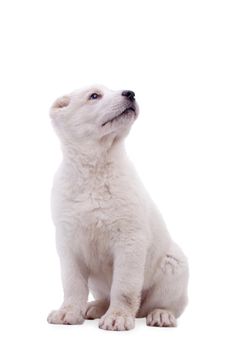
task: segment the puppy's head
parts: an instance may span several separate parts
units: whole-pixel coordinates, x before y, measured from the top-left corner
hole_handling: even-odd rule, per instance
[[[50,114],[55,128],[61,138],[68,139],[72,142],[83,142],[89,138],[98,142],[104,139],[111,138],[115,138],[120,139],[127,135],[131,126],[137,117],[139,111],[138,106],[135,100],[135,93],[129,90],[113,91],[101,86],[94,86],[82,90],[78,90],[57,99],[51,107]]]

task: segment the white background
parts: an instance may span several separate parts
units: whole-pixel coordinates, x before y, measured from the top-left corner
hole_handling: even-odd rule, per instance
[[[0,160],[1,169],[0,196],[1,213],[0,228],[0,293],[1,349],[74,349],[87,348],[116,349],[127,347],[163,349],[232,348],[232,256],[233,170],[232,161],[233,139],[232,134],[233,102],[233,19],[232,1],[187,1],[120,1],[68,1],[9,1],[1,1],[0,18],[1,51],[0,80],[1,87]],[[181,318],[177,329],[162,329],[146,327],[145,320],[137,320],[135,330],[128,332],[108,332],[99,330],[97,321],[89,321],[81,326],[53,326],[46,323],[47,313],[62,302],[59,265],[54,242],[54,229],[50,216],[50,191],[53,175],[61,159],[59,145],[49,121],[48,110],[54,98],[90,83],[100,83],[113,88],[135,90],[141,113],[127,141],[127,149],[143,181],[163,214],[173,238],[182,246],[190,262],[189,306]]]

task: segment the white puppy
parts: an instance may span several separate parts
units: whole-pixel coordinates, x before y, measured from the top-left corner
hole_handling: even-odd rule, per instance
[[[57,250],[60,258],[64,296],[64,301],[59,310],[51,312],[47,322],[58,324],[82,324],[85,318],[89,319],[100,318],[99,327],[108,330],[128,330],[134,327],[135,317],[146,317],[148,326],[175,326],[177,317],[182,313],[187,303],[188,266],[186,259],[179,247],[173,242],[159,213],[140,181],[124,150],[124,139],[138,115],[138,107],[135,100],[135,94],[131,91],[112,91],[100,85],[73,92],[58,99],[51,108],[51,119],[62,145],[63,161],[55,177],[52,195],[52,214],[56,229]],[[87,304],[89,290],[96,300]]]

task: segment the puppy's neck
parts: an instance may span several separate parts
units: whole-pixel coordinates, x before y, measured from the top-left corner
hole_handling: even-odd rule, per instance
[[[63,158],[64,163],[71,166],[78,171],[86,170],[94,171],[98,172],[105,168],[109,165],[118,164],[125,160],[127,157],[125,150],[124,143],[122,140],[116,140],[113,142],[109,143],[108,140],[102,140],[98,142],[94,142],[90,140],[82,144],[78,144],[72,143],[67,142],[62,144]]]

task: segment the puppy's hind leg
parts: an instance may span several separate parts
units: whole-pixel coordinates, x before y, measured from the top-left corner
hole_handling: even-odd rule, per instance
[[[106,312],[109,306],[109,300],[105,299],[99,299],[88,303],[85,316],[86,319],[92,319],[101,318]]]
[[[155,309],[147,315],[146,319],[146,323],[148,326],[161,327],[176,327],[177,324],[176,319],[172,312],[169,311],[164,309]]]
[[[172,327],[176,326],[176,318],[178,318],[184,310],[187,303],[187,301],[188,266],[185,256],[170,253],[162,258],[158,271],[156,272],[155,283],[146,293],[138,313],[138,317],[146,317],[147,326],[168,327]]]

